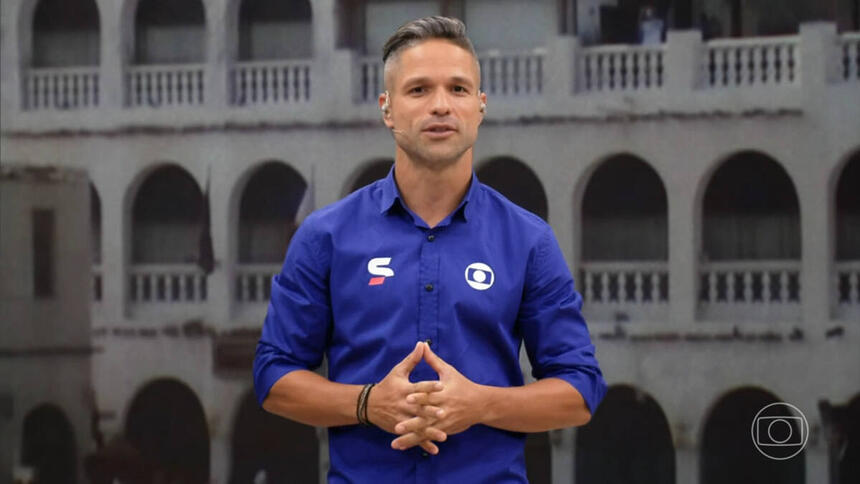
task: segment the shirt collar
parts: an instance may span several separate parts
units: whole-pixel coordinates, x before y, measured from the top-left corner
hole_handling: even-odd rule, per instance
[[[380,209],[380,213],[387,213],[394,205],[396,201],[405,209],[407,208],[402,199],[394,178],[394,166],[393,164],[388,174],[382,181],[381,188]],[[478,196],[478,191],[480,188],[480,183],[474,171],[472,171],[470,185],[465,195],[457,207],[453,212],[452,217],[461,214],[464,220],[468,221]]]

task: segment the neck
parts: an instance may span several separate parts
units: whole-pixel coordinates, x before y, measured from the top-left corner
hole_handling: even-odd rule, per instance
[[[472,154],[470,149],[456,162],[440,167],[430,167],[413,161],[405,153],[398,149],[394,169],[396,182],[403,201],[409,209],[419,216],[429,227],[433,228],[452,212],[459,204],[468,190],[472,172]]]

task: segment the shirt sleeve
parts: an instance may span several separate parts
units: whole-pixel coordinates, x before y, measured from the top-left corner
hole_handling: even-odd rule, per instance
[[[329,287],[330,250],[323,233],[312,228],[312,219],[308,218],[299,228],[291,240],[281,272],[274,276],[271,285],[270,300],[260,339],[257,345],[253,368],[254,386],[258,402],[261,406],[274,383],[289,372],[300,369],[314,370],[321,364],[330,330],[331,318]]]
[[[580,294],[574,290],[574,282],[551,228],[547,228],[530,255],[519,319],[527,352],[533,368],[532,373],[536,379],[555,377],[568,382],[581,393],[592,415],[608,389],[595,356],[595,348],[591,341],[587,326],[581,313],[582,301]]]

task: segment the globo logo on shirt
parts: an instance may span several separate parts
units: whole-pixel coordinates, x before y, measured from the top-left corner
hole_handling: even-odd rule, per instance
[[[494,282],[494,272],[487,264],[480,262],[476,262],[467,266],[465,273],[465,278],[470,287],[477,290],[485,290],[490,288]]]

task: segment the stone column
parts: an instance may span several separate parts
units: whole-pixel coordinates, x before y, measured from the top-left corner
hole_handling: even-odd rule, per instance
[[[116,2],[99,2],[101,28],[100,37],[99,107],[120,110],[124,105],[125,80],[124,76],[125,70],[130,61],[131,46],[128,42],[133,39],[133,15],[130,15],[130,25],[124,25],[122,3]],[[125,30],[130,28],[131,32]]]

